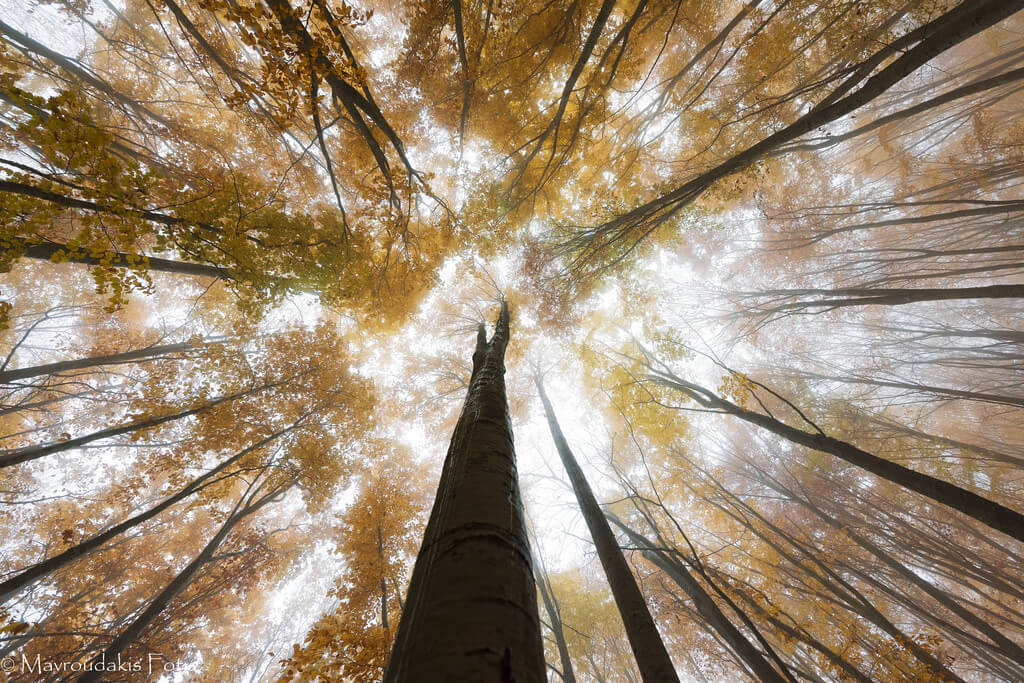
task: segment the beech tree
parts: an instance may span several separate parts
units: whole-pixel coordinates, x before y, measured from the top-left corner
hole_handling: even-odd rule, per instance
[[[449,447],[439,487],[409,584],[409,593],[383,680],[398,680],[411,675],[453,680],[471,680],[483,674],[532,682],[544,680],[544,663],[535,587],[515,462],[515,454],[505,392],[504,358],[510,335],[510,312],[503,300],[493,336],[488,341],[484,324],[479,325],[468,394]]]
[[[637,584],[615,542],[614,536],[598,505],[592,491],[563,436],[553,409],[548,399],[538,369],[533,377],[541,399],[553,441],[571,481],[577,500],[588,526],[625,627],[640,672],[645,681],[677,679],[674,668]]]

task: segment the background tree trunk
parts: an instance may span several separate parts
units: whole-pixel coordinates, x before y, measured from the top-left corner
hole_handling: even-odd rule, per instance
[[[644,681],[678,681],[678,677],[642,594],[592,491],[561,431],[552,407],[545,392],[539,373],[534,378],[557,450],[570,479],[579,507],[588,527],[625,628],[639,670]]]

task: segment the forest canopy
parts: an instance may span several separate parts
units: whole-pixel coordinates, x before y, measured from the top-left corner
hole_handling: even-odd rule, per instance
[[[456,680],[456,667],[517,681],[1019,681],[1024,679],[1024,35],[1024,0],[749,0],[389,0],[0,0],[0,681],[303,681]]]

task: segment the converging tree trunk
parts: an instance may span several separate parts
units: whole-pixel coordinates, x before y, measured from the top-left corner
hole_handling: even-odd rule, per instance
[[[770,681],[783,683],[786,679],[776,671],[763,655],[723,613],[716,603],[684,566],[641,535],[628,527],[612,514],[608,512],[608,518],[626,534],[631,543],[642,549],[643,555],[683,589],[693,602],[695,609],[724,641],[761,681]]]
[[[75,683],[95,683],[102,678],[106,663],[117,662],[119,655],[135,642],[178,595],[182,593],[194,580],[202,567],[216,559],[216,552],[229,534],[239,523],[268,504],[279,500],[295,482],[293,481],[262,493],[258,490],[238,504],[215,535],[204,548],[149,604],[144,611],[113,639],[107,647],[84,666],[85,672]]]
[[[534,379],[543,404],[552,438],[569,477],[579,506],[586,522],[624,625],[638,668],[644,681],[678,681],[678,677],[642,594],[593,493],[563,435],[539,375],[535,374]]]
[[[948,482],[916,471],[862,450],[846,442],[830,437],[813,425],[817,433],[801,430],[771,416],[749,410],[723,398],[703,387],[680,378],[666,368],[649,366],[652,380],[690,397],[703,407],[715,412],[730,414],[798,444],[833,455],[882,478],[927,497],[936,502],[959,511],[992,528],[1024,542],[1024,514]]]
[[[484,326],[479,328],[468,395],[452,437],[428,524],[412,575],[406,603],[383,681],[499,681],[503,683],[539,683],[546,680],[535,585],[520,493],[504,381],[504,353],[509,337],[509,310],[504,302],[494,335],[488,343]]]
[[[79,543],[61,552],[24,569],[0,583],[0,603],[4,602],[32,584],[78,559],[90,554],[117,536],[155,517],[178,502],[199,491],[210,483],[218,481],[217,477],[223,473],[232,465],[251,453],[273,442],[282,436],[300,427],[301,423],[297,422],[286,428],[279,430],[239,452],[193,480],[183,488],[154,506]]]
[[[4,383],[46,375],[50,375],[80,369],[87,369],[107,365],[122,364],[155,357],[190,351],[197,348],[187,342],[181,343],[148,347],[125,352],[63,361],[5,371],[0,372],[0,383]]]
[[[557,671],[565,683],[576,683],[576,679],[573,666],[565,636],[565,632],[558,603],[551,585],[549,577],[541,559],[534,555],[534,564],[537,571],[535,576],[540,594],[549,619],[549,624],[559,655],[561,670]]]

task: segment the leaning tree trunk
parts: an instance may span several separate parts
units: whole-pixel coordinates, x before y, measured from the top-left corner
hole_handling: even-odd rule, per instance
[[[509,336],[509,311],[504,303],[493,338],[488,343],[484,326],[479,327],[469,391],[448,450],[431,515],[415,565],[384,681],[412,681],[539,683],[546,680],[535,585],[516,468],[514,449],[504,383],[504,354]]]
[[[678,677],[642,594],[594,495],[562,433],[538,373],[534,378],[557,450],[570,479],[579,507],[588,527],[625,628],[626,633],[640,673],[645,682],[678,681]]]
[[[632,544],[641,549],[643,556],[662,571],[688,594],[697,612],[705,621],[757,677],[759,681],[783,683],[787,680],[776,671],[766,658],[725,615],[701,585],[680,562],[647,539],[627,526],[612,513],[608,512],[607,517],[626,534]]]
[[[565,683],[577,683],[571,658],[569,652],[559,607],[546,570],[541,559],[535,556],[533,560],[537,569],[535,576],[542,600],[550,622],[550,627],[559,655],[561,670],[557,672]]]
[[[75,683],[97,683],[102,679],[106,663],[117,662],[124,651],[136,642],[150,626],[156,618],[160,616],[173,600],[192,583],[201,568],[215,559],[217,550],[229,534],[242,520],[258,511],[267,504],[278,501],[291,485],[286,485],[273,490],[254,501],[251,499],[240,503],[200,553],[183,569],[170,582],[126,628],[116,635],[107,647],[98,655],[85,664],[83,674],[76,679]]]
[[[18,593],[34,583],[77,560],[97,550],[113,538],[146,522],[187,497],[196,493],[209,484],[232,465],[251,453],[271,443],[285,434],[298,428],[299,422],[278,431],[244,449],[198,477],[180,490],[154,506],[123,521],[59,553],[26,568],[0,582],[0,605]]]
[[[849,443],[828,436],[815,425],[816,433],[796,428],[772,416],[750,410],[723,398],[703,387],[678,377],[664,366],[658,368],[648,365],[652,379],[693,399],[701,406],[715,412],[730,414],[791,441],[818,451],[828,453],[884,479],[927,497],[936,502],[959,511],[992,528],[1024,543],[1024,514],[943,480],[924,474],[860,449]]]
[[[166,355],[194,350],[196,347],[186,341],[182,343],[155,346],[119,353],[63,361],[11,370],[0,371],[0,383],[7,383],[23,379],[29,379],[44,375],[49,375],[76,370],[119,364]]]

